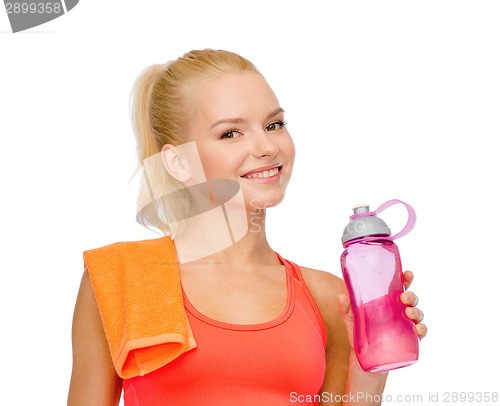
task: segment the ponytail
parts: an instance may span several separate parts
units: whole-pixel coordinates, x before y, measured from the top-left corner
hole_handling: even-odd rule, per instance
[[[160,154],[161,147],[170,140],[156,132],[152,120],[153,116],[152,101],[155,87],[162,79],[162,75],[167,71],[169,63],[152,65],[144,70],[136,80],[131,93],[130,104],[130,115],[136,141],[136,151],[138,163],[131,179],[140,173],[140,183],[138,192],[136,221],[147,228],[165,235],[172,235],[173,231],[168,219],[168,209],[166,203],[167,194],[178,189],[182,186],[167,173],[163,165]],[[178,211],[171,207],[170,210]]]
[[[133,178],[141,168],[143,160],[161,151],[161,147],[154,133],[151,122],[151,96],[154,86],[162,72],[167,69],[168,64],[156,64],[144,69],[140,75],[136,80],[132,89],[130,99],[129,112],[136,141],[137,167],[132,176]]]

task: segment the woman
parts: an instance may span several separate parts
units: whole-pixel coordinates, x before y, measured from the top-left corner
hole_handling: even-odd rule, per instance
[[[138,221],[147,226],[152,226],[173,237],[186,316],[196,343],[191,349],[152,371],[123,379],[117,373],[115,360],[110,354],[110,337],[103,327],[104,314],[94,280],[105,271],[97,269],[93,278],[85,269],[76,305],[73,329],[73,369],[68,404],[117,405],[123,386],[126,405],[183,404],[205,404],[276,405],[300,402],[304,404],[348,404],[350,393],[382,394],[388,374],[363,372],[352,348],[352,315],[343,281],[332,274],[304,267],[299,267],[277,255],[267,242],[265,230],[266,208],[277,205],[283,198],[292,172],[295,150],[284,119],[284,111],[264,78],[250,62],[235,54],[224,51],[204,50],[190,52],[170,64],[152,66],[136,82],[132,110],[140,163],[143,167],[143,186],[140,192]],[[414,294],[407,291],[401,297],[421,339],[426,335],[426,328]],[[406,289],[414,277],[407,271],[404,275]]]

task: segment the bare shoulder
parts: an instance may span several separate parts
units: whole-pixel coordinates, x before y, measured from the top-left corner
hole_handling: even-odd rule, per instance
[[[338,306],[338,297],[340,293],[346,293],[345,285],[343,280],[337,276],[327,272],[306,267],[301,267],[301,271],[307,286],[311,294],[315,300],[323,315],[323,310],[335,308],[336,310]],[[331,313],[330,309],[327,313]]]

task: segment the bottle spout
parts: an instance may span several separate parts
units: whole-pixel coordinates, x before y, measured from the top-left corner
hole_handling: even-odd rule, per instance
[[[367,204],[359,204],[355,206],[352,209],[354,213],[355,214],[369,213],[369,205]]]

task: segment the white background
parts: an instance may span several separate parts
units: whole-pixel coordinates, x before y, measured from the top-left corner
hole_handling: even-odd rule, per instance
[[[6,14],[0,14],[0,150],[2,241],[0,246],[1,378],[2,398],[12,398],[8,405],[65,404],[71,368],[71,319],[82,270],[82,251],[114,242],[158,237],[135,223],[135,183],[127,183],[135,166],[135,144],[128,117],[128,99],[133,80],[146,65],[174,59],[190,49],[213,48],[233,50],[252,60],[270,82],[287,113],[288,127],[298,148],[294,174],[285,202],[269,212],[269,238],[277,252],[297,263],[339,274],[340,236],[354,204],[367,201],[374,208],[388,199],[399,198],[412,204],[419,216],[415,230],[399,242],[404,267],[416,273],[413,289],[418,295],[430,331],[421,345],[421,359],[412,367],[392,372],[386,388],[387,396],[408,396],[397,403],[426,404],[430,392],[443,405],[447,392],[500,392],[497,367],[500,362],[497,328],[498,262],[498,141],[500,133],[500,5],[495,1],[358,1],[354,2],[298,1],[99,1],[82,0],[69,14],[26,32],[11,34]],[[396,207],[384,217],[395,232],[404,224],[404,209]]]

